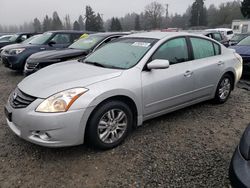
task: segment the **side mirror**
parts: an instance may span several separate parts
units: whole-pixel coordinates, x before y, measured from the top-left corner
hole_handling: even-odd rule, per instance
[[[168,60],[156,59],[151,62],[147,64],[147,68],[150,70],[155,69],[165,69],[169,68],[170,64]]]
[[[48,44],[50,46],[52,46],[56,44],[56,42],[54,41],[49,41]]]

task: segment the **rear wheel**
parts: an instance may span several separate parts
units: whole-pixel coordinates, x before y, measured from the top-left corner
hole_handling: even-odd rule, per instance
[[[126,138],[132,127],[133,121],[133,116],[131,111],[128,105],[122,102],[118,101],[109,101],[99,106],[97,110],[93,112],[93,114],[89,120],[86,135],[88,144],[97,148],[102,149],[110,149],[117,146]]]
[[[216,93],[215,95],[214,102],[218,104],[222,104],[226,102],[228,99],[231,93],[233,86],[233,81],[232,77],[228,74],[225,74],[221,79],[217,87]]]

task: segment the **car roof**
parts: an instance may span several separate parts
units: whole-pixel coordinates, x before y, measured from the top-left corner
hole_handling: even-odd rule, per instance
[[[159,39],[160,40],[168,37],[183,36],[183,35],[190,36],[194,35],[186,32],[162,32],[158,31],[156,32],[152,32],[138,33],[132,34],[124,37],[142,38],[143,38]]]
[[[124,35],[128,35],[132,33],[130,32],[102,32],[104,33],[99,33],[91,34],[93,37],[93,35],[96,36],[101,36],[106,37],[118,35],[123,36]]]
[[[86,31],[82,31],[68,30],[56,30],[52,31],[48,31],[44,33],[68,33],[77,34],[90,33],[94,33],[92,32]]]

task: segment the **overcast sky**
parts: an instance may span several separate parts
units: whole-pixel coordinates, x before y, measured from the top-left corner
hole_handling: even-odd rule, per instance
[[[195,1],[193,0],[0,0],[0,25],[22,24],[26,21],[30,21],[37,16],[41,21],[46,14],[52,16],[53,11],[57,11],[61,18],[68,14],[70,15],[72,21],[74,21],[80,14],[84,14],[84,7],[89,4],[94,10],[96,12],[102,13],[105,20],[114,16],[123,16],[127,13],[131,13],[134,12],[139,13],[143,11],[145,6],[146,5],[154,1],[156,1],[165,4],[169,4],[169,9],[170,13],[183,13],[187,8],[190,5]],[[218,6],[222,2],[234,1],[232,0],[205,0],[206,6],[208,6],[213,3]]]

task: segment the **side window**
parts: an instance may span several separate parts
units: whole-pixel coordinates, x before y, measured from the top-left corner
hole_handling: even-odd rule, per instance
[[[20,41],[23,41],[27,39],[27,35],[22,35],[20,39]]]
[[[210,38],[213,38],[212,34],[207,34],[206,36]]]
[[[190,38],[193,50],[194,58],[195,59],[199,59],[213,56],[215,55],[213,43],[212,41],[207,40],[199,38],[191,38],[193,37]]]
[[[71,42],[70,38],[70,34],[57,34],[50,40],[56,43],[57,44],[70,44]]]
[[[218,33],[214,33],[214,39],[217,41],[221,41],[222,39],[221,35]]]
[[[152,60],[159,59],[169,60],[170,64],[174,64],[184,62],[189,60],[188,51],[186,40],[185,38],[178,38],[168,41],[159,48],[152,57]]]
[[[218,44],[214,43],[215,55],[220,55],[220,46]]]

